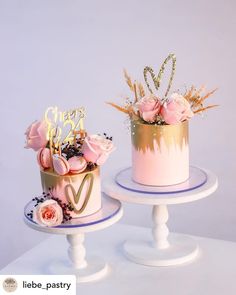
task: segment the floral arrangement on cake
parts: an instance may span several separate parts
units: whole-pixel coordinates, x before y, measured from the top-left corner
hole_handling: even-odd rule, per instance
[[[124,113],[129,115],[132,120],[140,120],[144,123],[149,124],[168,125],[177,124],[191,118],[196,114],[199,114],[209,109],[218,106],[216,105],[209,105],[205,106],[204,104],[207,98],[213,94],[217,89],[205,93],[205,87],[201,87],[198,89],[193,86],[184,93],[174,92],[169,95],[170,90],[175,72],[176,66],[176,58],[174,54],[170,54],[163,63],[157,76],[154,73],[153,69],[148,66],[144,68],[144,78],[146,85],[146,90],[142,83],[135,81],[133,82],[129,75],[124,71],[125,80],[134,96],[134,99],[127,98],[125,104],[122,106],[116,104],[112,102],[107,103]],[[163,97],[155,93],[151,87],[148,80],[148,74],[150,74],[155,90],[158,91],[161,83],[161,81],[166,65],[170,61],[172,61],[172,70],[167,89]]]
[[[51,191],[47,193],[43,192],[41,196],[33,198],[32,200],[34,203],[34,209],[27,213],[27,216],[33,220],[35,222],[43,226],[54,226],[54,227],[66,222],[72,219],[71,215],[69,213],[73,211],[73,207],[71,205],[63,203],[60,199],[54,196],[52,191]]]
[[[32,149],[37,152],[37,161],[41,171],[49,171],[54,173],[59,176],[67,176],[83,173],[87,171],[91,171],[104,164],[111,152],[115,149],[111,138],[104,133],[103,135],[95,134],[87,134],[84,128],[84,124],[85,110],[81,108],[63,112],[59,111],[57,107],[49,107],[46,111],[42,120],[33,122],[27,129],[25,133],[26,137],[26,144],[25,148]],[[48,192],[43,192],[42,196],[34,198],[35,204],[33,210],[27,214],[31,218],[36,222],[44,226],[56,226],[71,219],[70,213],[74,210],[70,203],[63,203],[56,195],[54,188],[52,186]]]

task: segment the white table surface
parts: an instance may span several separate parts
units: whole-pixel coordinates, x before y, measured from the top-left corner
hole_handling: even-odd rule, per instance
[[[122,252],[122,242],[131,236],[138,237],[143,236],[147,228],[116,224],[113,228],[88,234],[86,241],[88,252],[96,254],[105,258],[112,268],[110,275],[100,281],[78,285],[77,294],[89,295],[90,294],[102,295],[107,294],[129,294],[141,295],[145,294],[176,295],[180,294],[183,295],[209,295],[236,294],[235,273],[236,275],[236,243],[220,240],[197,237],[198,242],[201,249],[199,257],[193,262],[178,266],[166,267],[149,267],[132,263],[125,258]],[[54,259],[67,259],[67,243],[65,237],[55,235],[46,240],[17,259],[0,271],[0,274],[48,274],[47,263]]]

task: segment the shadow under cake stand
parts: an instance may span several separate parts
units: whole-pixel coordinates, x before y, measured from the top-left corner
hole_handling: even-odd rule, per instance
[[[166,224],[168,220],[168,212],[167,205],[181,204],[196,201],[206,197],[213,193],[218,187],[217,177],[211,172],[206,170],[195,167],[190,167],[190,178],[185,182],[177,185],[167,186],[147,186],[136,183],[132,179],[131,172],[131,168],[126,168],[115,173],[103,181],[103,191],[108,195],[118,200],[130,203],[143,204],[153,206],[152,216],[153,220],[152,239],[148,237],[150,231],[147,231],[146,238],[138,240],[129,240],[125,242],[123,247],[126,257],[134,262],[145,265],[154,266],[167,266],[180,264],[192,260],[197,256],[199,249],[197,242],[189,236],[175,233],[170,233]]]
[[[76,218],[61,225],[56,227],[45,227],[35,223],[35,222],[26,215],[32,210],[35,203],[31,201],[26,206],[24,212],[24,222],[31,228],[38,231],[54,234],[59,234],[66,235],[69,245],[68,254],[72,264],[68,259],[68,262],[60,261],[50,262],[49,268],[51,273],[58,274],[75,274],[77,278],[77,282],[87,282],[100,279],[108,273],[109,268],[106,262],[100,257],[93,256],[86,258],[86,250],[84,244],[84,237],[86,233],[103,229],[108,227],[119,221],[123,214],[123,209],[120,202],[109,197],[103,194],[102,201],[102,207],[99,211],[92,215],[80,218]]]

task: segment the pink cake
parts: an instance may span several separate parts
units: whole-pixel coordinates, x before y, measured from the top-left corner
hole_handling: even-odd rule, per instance
[[[65,176],[61,176],[54,172],[49,170],[41,170],[40,172],[43,191],[47,192],[51,191],[54,197],[59,198],[64,204],[69,204],[73,207],[73,211],[70,212],[70,216],[73,218],[82,217],[93,214],[101,209],[101,192],[100,169],[101,168],[97,167],[92,170],[87,170],[81,173],[77,174],[73,174],[69,173]]]
[[[151,125],[144,124],[139,121],[131,121],[132,139],[132,177],[135,182],[146,185],[162,186],[181,183],[188,179],[189,175],[189,158],[188,135],[188,120],[175,125]]]
[[[43,120],[32,123],[26,131],[26,147],[34,149],[37,153],[37,160],[39,165],[43,194],[39,197],[34,198],[35,208],[29,215],[34,221],[44,226],[57,226],[74,218],[79,218],[91,215],[99,211],[102,205],[100,173],[100,166],[104,164],[109,155],[114,149],[112,138],[105,135],[87,135],[83,127],[84,112],[80,109],[64,112],[59,112],[57,108],[52,107],[46,110]],[[71,129],[64,131],[66,125],[70,126]]]
[[[113,103],[108,103],[120,111],[129,115],[130,119],[132,147],[132,177],[133,181],[143,185],[160,186],[174,185],[186,181],[189,177],[189,152],[188,129],[188,121],[197,113],[201,113],[207,109],[216,105],[203,106],[205,99],[209,97],[215,90],[203,95],[203,88],[198,89],[192,87],[184,93],[174,92],[169,95],[176,67],[176,59],[174,54],[170,54],[163,63],[157,76],[155,75],[153,69],[149,67],[144,67],[144,78],[146,87],[141,83],[132,80],[125,70],[125,79],[133,95],[133,99],[128,98],[124,107]],[[172,63],[172,69],[167,89],[164,95],[154,93],[159,90],[160,84],[166,65],[170,60]],[[148,74],[152,79],[151,85],[154,85],[154,91],[149,85]]]

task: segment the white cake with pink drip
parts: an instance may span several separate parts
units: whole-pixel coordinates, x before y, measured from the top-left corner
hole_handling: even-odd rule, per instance
[[[176,91],[169,94],[176,68],[176,58],[174,54],[170,54],[164,61],[157,76],[154,73],[153,69],[149,67],[144,67],[144,78],[146,87],[141,83],[132,80],[125,70],[125,78],[128,85],[133,94],[133,99],[128,98],[125,105],[121,106],[114,103],[108,103],[120,111],[129,115],[130,119],[132,162],[132,180],[142,185],[155,186],[165,186],[178,184],[186,181],[189,177],[189,143],[188,128],[189,120],[193,116],[215,106],[216,105],[209,105],[205,107],[202,103],[216,90],[203,94],[204,87],[197,89],[193,86],[188,90],[183,93]],[[161,79],[168,61],[172,61],[172,69],[167,89],[163,96],[155,93],[159,90]],[[148,74],[152,81],[154,91],[149,84]]]

